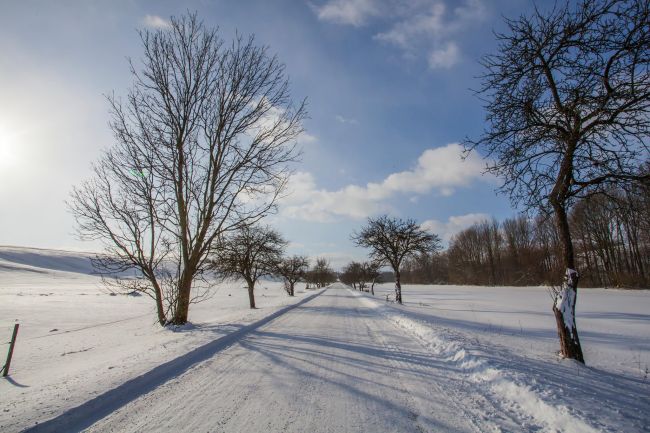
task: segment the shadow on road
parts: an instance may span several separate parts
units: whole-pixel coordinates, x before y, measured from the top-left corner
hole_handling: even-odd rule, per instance
[[[52,419],[29,428],[24,432],[73,432],[80,431],[90,426],[106,416],[141,396],[152,391],[166,382],[180,375],[198,363],[206,360],[241,340],[246,335],[295,308],[304,304],[325,292],[321,291],[307,297],[296,303],[283,308],[268,316],[254,323],[243,326],[231,333],[195,349],[182,356],[160,365],[149,371],[76,407],[71,409]]]

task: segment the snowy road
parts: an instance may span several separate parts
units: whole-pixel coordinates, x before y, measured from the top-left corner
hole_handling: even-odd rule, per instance
[[[398,432],[447,431],[459,432],[491,430],[497,425],[508,430],[516,430],[515,421],[503,417],[488,401],[472,393],[463,376],[449,367],[449,363],[439,362],[416,341],[375,313],[341,285],[335,285],[315,298],[250,332],[233,344],[151,390],[138,396],[92,424],[87,431],[109,432],[185,431],[190,432]]]

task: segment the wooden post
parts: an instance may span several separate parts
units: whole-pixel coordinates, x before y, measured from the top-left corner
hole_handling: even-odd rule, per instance
[[[15,343],[19,326],[19,324],[15,324],[14,327],[9,349],[6,362],[4,367],[3,368],[3,377],[6,377],[8,374],[12,357]]]

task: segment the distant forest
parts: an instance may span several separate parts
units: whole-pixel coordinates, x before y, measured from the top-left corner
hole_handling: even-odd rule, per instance
[[[559,238],[552,218],[541,215],[531,218],[522,215],[502,222],[494,220],[478,223],[456,234],[445,251],[431,255],[424,255],[406,262],[401,273],[403,283],[424,284],[515,285],[513,286],[560,284],[558,277],[562,275],[563,264],[561,260]],[[612,191],[595,195],[580,201],[571,209],[570,222],[578,268],[581,272],[581,280],[586,287],[605,287],[650,288],[650,188],[646,187],[631,191]]]

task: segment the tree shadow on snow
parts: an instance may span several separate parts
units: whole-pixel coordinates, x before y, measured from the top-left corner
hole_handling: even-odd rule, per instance
[[[78,432],[88,427],[139,397],[152,391],[166,382],[182,374],[193,366],[211,357],[236,343],[249,333],[291,310],[315,298],[325,292],[318,292],[301,300],[296,303],[283,308],[268,316],[251,324],[237,327],[233,332],[195,349],[186,354],[160,365],[149,371],[76,407],[71,409],[56,417],[25,430],[25,432]]]
[[[20,388],[29,388],[29,385],[24,385],[17,382],[16,382],[10,375],[2,378],[12,385],[13,385]]]

